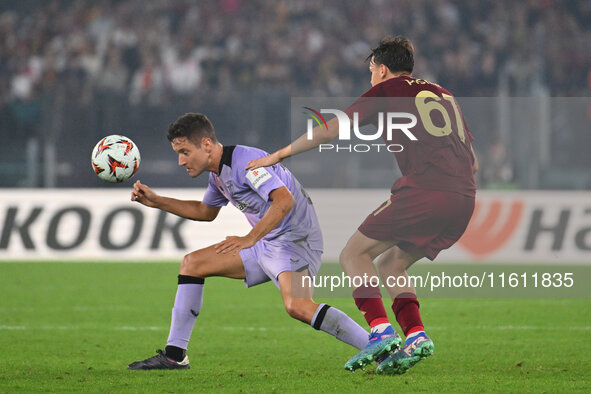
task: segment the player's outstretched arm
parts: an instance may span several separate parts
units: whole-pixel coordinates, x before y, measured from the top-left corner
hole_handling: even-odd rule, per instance
[[[245,249],[251,247],[268,233],[279,225],[292,208],[294,201],[292,194],[286,186],[271,191],[268,198],[272,200],[271,205],[266,213],[247,235],[242,237],[236,236],[229,236],[223,241],[215,245],[216,253],[238,253],[241,249]]]
[[[249,162],[245,169],[252,169],[271,166],[279,162],[288,157],[299,154],[314,148],[322,144],[330,141],[338,136],[338,118],[334,118],[327,122],[327,130],[318,126],[313,129],[312,139],[308,139],[307,132],[295,140],[289,145],[265,157],[253,160]]]
[[[156,193],[149,187],[143,184],[138,180],[134,183],[134,187],[131,196],[131,200],[138,202],[146,206],[163,210],[188,219],[200,221],[211,221],[215,219],[219,213],[220,207],[212,207],[200,201],[190,201],[182,200],[161,196]]]

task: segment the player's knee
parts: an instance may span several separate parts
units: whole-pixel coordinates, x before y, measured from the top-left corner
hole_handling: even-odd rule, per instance
[[[342,264],[347,261],[350,260],[352,253],[351,247],[350,247],[348,243],[341,251],[339,257],[339,262]]]
[[[289,300],[284,300],[284,305],[287,313],[293,318],[304,322],[308,322],[309,318],[308,317],[307,309],[305,308],[305,304],[301,302],[297,299],[290,298]]]
[[[402,274],[406,271],[409,266],[408,262],[402,259],[393,258],[395,259],[379,259],[377,263],[377,267],[379,272],[388,272],[391,274]]]
[[[184,256],[181,262],[180,273],[182,275],[186,275],[203,278],[207,276],[207,274],[205,271],[205,266],[204,261],[200,253],[191,253]]]

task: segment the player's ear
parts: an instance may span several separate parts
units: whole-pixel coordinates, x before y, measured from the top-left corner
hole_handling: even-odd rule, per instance
[[[386,77],[387,74],[389,70],[387,66],[383,64],[380,64],[379,67],[380,76],[383,78]]]
[[[203,137],[201,140],[201,149],[202,149],[208,153],[211,152],[213,145],[212,141],[211,139],[207,137]]]

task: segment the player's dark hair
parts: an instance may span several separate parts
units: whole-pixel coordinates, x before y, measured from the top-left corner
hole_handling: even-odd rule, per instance
[[[198,113],[186,113],[175,120],[175,122],[169,125],[167,132],[167,139],[171,142],[176,138],[187,137],[195,146],[200,146],[202,138],[206,137],[211,139],[213,143],[218,143],[213,125],[205,115]]]
[[[366,59],[366,61],[372,61],[377,65],[382,64],[389,68],[391,72],[405,72],[412,73],[414,65],[414,48],[411,41],[407,38],[402,36],[398,36],[394,37],[386,37],[381,40],[379,46],[371,50],[371,54]]]

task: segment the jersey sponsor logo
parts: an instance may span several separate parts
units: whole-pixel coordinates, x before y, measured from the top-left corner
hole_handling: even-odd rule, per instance
[[[235,207],[241,211],[242,211],[246,210],[249,206],[249,204],[244,201],[236,201],[234,205],[235,205]]]
[[[257,190],[262,184],[271,179],[271,175],[265,168],[261,167],[261,168],[252,169],[247,172],[246,177],[251,183],[253,187]]]

